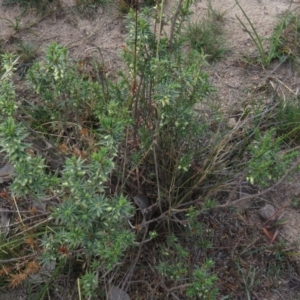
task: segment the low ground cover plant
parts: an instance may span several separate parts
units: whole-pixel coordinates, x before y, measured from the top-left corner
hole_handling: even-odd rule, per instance
[[[224,39],[223,26],[225,11],[223,13],[216,11],[212,6],[210,1],[208,5],[207,15],[195,22],[191,22],[189,21],[186,27],[185,36],[189,46],[200,53],[205,53],[207,61],[212,62],[221,59],[225,55],[228,50],[226,43]]]

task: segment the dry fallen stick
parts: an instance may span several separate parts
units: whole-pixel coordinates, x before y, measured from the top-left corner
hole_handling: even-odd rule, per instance
[[[300,163],[300,156],[297,160],[289,170],[283,175],[279,181],[278,181],[273,185],[265,190],[253,195],[248,195],[234,201],[231,201],[232,197],[231,193],[226,203],[218,205],[214,208],[219,208],[231,206],[246,200],[248,200],[256,198],[268,193],[269,192],[274,190],[274,188],[281,184],[298,166]],[[155,222],[159,221],[165,218],[169,215],[169,211],[165,211],[167,212],[162,213],[159,217],[152,219],[149,220],[142,224],[144,225],[144,226],[149,224]],[[186,208],[182,208],[184,209],[171,209],[171,211],[175,213],[178,212],[183,212],[189,210]],[[184,206],[188,204],[194,204],[198,202],[201,198],[201,197],[197,199],[188,203],[185,203]]]
[[[274,188],[281,184],[290,174],[292,172],[297,168],[300,163],[300,156],[298,159],[288,171],[282,176],[280,180],[275,183],[275,184],[263,191],[253,195],[250,195],[246,196],[234,201],[228,201],[224,204],[223,204],[216,206],[216,208],[227,207],[232,205],[236,205],[238,203],[243,201],[252,199],[258,197],[259,197],[269,192],[274,190]]]
[[[27,259],[33,257],[37,255],[37,252],[29,255],[28,255],[20,257],[10,259],[0,260],[0,264],[9,263],[22,260],[25,259]]]

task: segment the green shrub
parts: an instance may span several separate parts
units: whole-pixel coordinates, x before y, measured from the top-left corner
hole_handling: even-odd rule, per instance
[[[247,179],[253,184],[263,187],[265,187],[269,185],[271,181],[275,181],[279,179],[285,172],[291,164],[292,160],[297,156],[297,152],[293,151],[289,153],[285,153],[281,151],[280,147],[282,143],[282,138],[275,138],[275,127],[265,132],[263,136],[256,127],[255,132],[255,139],[249,147],[251,157],[248,163],[249,167],[248,175]]]
[[[92,81],[83,77],[78,70],[79,66],[72,63],[65,48],[55,43],[49,46],[42,61],[33,65],[28,72],[27,79],[37,99],[34,103],[26,99],[21,102],[16,101],[12,85],[7,77],[8,82],[1,85],[6,95],[0,103],[10,114],[1,116],[2,146],[18,173],[10,187],[18,198],[31,196],[40,201],[54,192],[62,201],[53,211],[52,216],[58,225],[46,232],[41,244],[43,251],[42,260],[44,264],[78,257],[86,262],[85,273],[81,278],[82,288],[86,296],[92,296],[98,284],[97,277],[114,268],[133,244],[134,234],[127,226],[127,219],[133,215],[132,206],[123,194],[128,181],[132,179],[132,171],[145,168],[148,174],[145,178],[149,185],[144,187],[152,190],[162,217],[180,206],[187,212],[190,205],[186,204],[197,195],[205,182],[223,171],[226,158],[223,153],[232,148],[226,142],[229,137],[210,131],[201,114],[195,114],[194,105],[202,101],[211,90],[207,75],[201,70],[205,58],[195,50],[185,54],[180,49],[184,42],[181,38],[182,25],[191,13],[189,9],[192,2],[185,0],[180,6],[172,27],[172,40],[152,32],[150,22],[154,10],[147,10],[148,14],[139,13],[137,20],[134,11],[128,14],[128,39],[122,55],[128,68],[126,73],[120,75],[120,81],[110,82],[105,78],[99,81]],[[53,170],[49,169],[46,160],[34,151],[41,140],[53,151],[65,150],[61,167]],[[107,194],[107,184],[112,178],[120,183],[119,194]],[[83,138],[81,134],[83,129],[89,132],[90,138]],[[8,60],[6,71],[10,72],[13,59]],[[165,234],[170,231],[164,226]],[[214,137],[211,144],[206,142]],[[34,136],[29,139],[28,132]],[[79,152],[73,152],[77,146]],[[170,218],[171,223],[177,219]]]
[[[51,261],[64,260],[66,251],[70,257],[80,257],[89,262],[86,269],[88,274],[101,270],[111,270],[120,259],[126,249],[132,245],[134,236],[131,231],[127,229],[126,222],[127,218],[132,215],[133,209],[126,197],[119,195],[111,197],[106,195],[104,191],[104,185],[113,169],[117,146],[123,136],[124,122],[126,118],[120,119],[118,113],[109,113],[110,103],[104,108],[100,98],[96,96],[101,84],[83,80],[79,74],[68,59],[66,49],[55,43],[48,47],[45,61],[34,65],[28,73],[28,80],[40,98],[36,105],[16,105],[14,89],[10,81],[13,62],[13,58],[5,56],[3,66],[6,71],[3,75],[0,87],[2,91],[1,110],[5,112],[1,117],[1,140],[0,144],[8,159],[15,169],[15,176],[10,188],[11,192],[17,197],[33,197],[41,202],[52,191],[62,196],[62,202],[53,212],[53,217],[57,220],[59,227],[46,235],[41,244],[44,250],[42,261],[48,265]],[[88,158],[84,159],[74,157],[66,158],[63,169],[60,174],[49,172],[44,159],[39,155],[34,155],[34,145],[27,142],[29,134],[26,128],[32,125],[31,131],[35,133],[36,123],[45,133],[38,139],[49,140],[57,127],[48,127],[36,120],[31,123],[14,119],[21,112],[30,117],[39,108],[49,112],[50,123],[63,125],[75,119],[73,130],[69,131],[70,136],[76,132],[81,124],[78,116],[96,99],[99,108],[95,114],[101,124],[97,136],[97,146],[93,147]],[[87,284],[87,274],[83,279],[83,289],[89,296],[92,292],[91,286]],[[52,140],[56,148],[61,140]],[[64,253],[59,252],[62,247],[66,249]],[[94,259],[98,262],[96,267]]]
[[[281,152],[282,137],[276,137],[274,129],[267,131],[258,123],[249,128],[249,122],[241,120],[241,125],[229,129],[219,112],[207,118],[206,113],[200,109],[195,113],[195,105],[210,107],[206,97],[212,92],[207,75],[203,70],[205,55],[196,50],[181,51],[185,45],[183,25],[191,14],[190,7],[193,1],[183,0],[177,3],[171,25],[171,33],[168,37],[152,31],[152,19],[156,22],[155,28],[162,27],[161,7],[138,12],[130,11],[127,17],[128,36],[122,54],[126,69],[115,82],[110,80],[95,67],[97,81],[82,75],[80,62],[76,64],[69,57],[66,48],[56,43],[50,44],[42,60],[31,67],[26,77],[31,90],[28,98],[19,100],[11,79],[17,60],[12,56],[2,56],[2,73],[0,85],[0,148],[17,171],[8,190],[19,199],[33,197],[36,201],[55,198],[60,202],[52,204],[47,226],[37,232],[39,260],[45,265],[57,264],[56,269],[59,273],[61,266],[75,259],[83,261],[79,282],[84,297],[99,298],[98,289],[105,290],[104,282],[117,282],[120,278],[115,274],[124,272],[123,287],[129,284],[135,267],[146,255],[141,255],[142,250],[150,252],[160,248],[159,261],[149,272],[158,272],[167,291],[171,289],[180,297],[216,299],[218,290],[213,286],[217,278],[212,274],[213,262],[205,258],[200,265],[190,264],[188,246],[195,245],[205,251],[212,245],[203,236],[200,223],[197,218],[200,212],[214,207],[219,192],[232,187],[232,182],[246,173],[249,180],[266,185],[269,179],[277,179],[289,166],[294,155]],[[147,191],[152,211],[141,211],[134,208],[128,196],[136,195],[142,191]],[[57,153],[61,159],[60,167],[51,168],[51,154]],[[188,244],[183,244],[179,237],[182,232]],[[127,224],[134,220],[136,232]],[[183,294],[175,288],[185,286]],[[138,228],[145,229],[142,239]],[[249,117],[255,120],[261,116],[259,111],[257,116]],[[245,154],[250,155],[249,162],[245,161]],[[40,142],[46,145],[41,151]]]

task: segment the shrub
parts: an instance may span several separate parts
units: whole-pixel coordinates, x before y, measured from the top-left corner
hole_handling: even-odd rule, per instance
[[[203,260],[201,265],[189,264],[188,247],[202,235],[201,225],[197,218],[200,212],[212,208],[218,199],[219,192],[229,189],[234,181],[247,173],[249,180],[266,184],[268,179],[277,179],[289,165],[294,155],[282,154],[280,147],[283,137],[274,137],[275,129],[268,130],[254,122],[261,114],[242,121],[232,129],[227,128],[219,112],[207,117],[201,105],[209,107],[207,97],[213,90],[202,67],[206,56],[194,50],[182,51],[186,41],[182,37],[184,24],[190,15],[191,0],[180,0],[175,9],[169,37],[161,35],[162,18],[155,17],[162,11],[160,7],[139,11],[130,11],[127,17],[128,38],[121,54],[127,68],[115,82],[108,80],[98,67],[104,63],[100,61],[95,68],[97,81],[82,75],[80,61],[76,64],[69,59],[66,48],[56,43],[51,44],[42,60],[32,66],[26,75],[31,93],[29,98],[18,101],[11,78],[17,60],[11,56],[2,56],[3,73],[0,84],[0,105],[1,117],[0,145],[17,172],[8,191],[19,199],[33,197],[38,201],[55,198],[59,203],[52,203],[51,212],[47,227],[36,233],[39,257],[44,265],[56,265],[57,271],[68,261],[79,259],[84,261],[80,281],[84,297],[99,297],[97,288],[103,289],[106,281],[119,281],[118,272],[124,272],[121,288],[127,287],[137,263],[143,261],[142,250],[155,253],[160,248],[159,261],[152,271],[158,270],[162,279],[161,287],[169,291],[168,285],[182,297],[179,286],[184,285],[184,296],[192,298],[215,299],[217,294],[214,284],[216,278],[211,272],[214,263],[209,259]],[[150,206],[145,209],[134,209],[129,198],[142,192],[148,194]],[[201,239],[201,249],[210,248],[210,242]],[[182,243],[177,236],[183,232],[188,243]],[[57,161],[58,156],[60,160],[59,166],[53,167],[52,163]],[[245,153],[251,158],[245,162]],[[129,222],[134,222],[135,226],[129,227]],[[195,113],[196,104],[201,108]],[[152,31],[153,17],[156,23]]]
[[[124,119],[119,119],[119,114],[109,113],[110,103],[104,108],[96,94],[101,84],[83,80],[75,68],[68,59],[66,49],[55,43],[49,46],[44,62],[35,64],[28,73],[28,80],[40,98],[37,105],[16,105],[13,85],[10,80],[13,67],[13,58],[5,56],[3,65],[6,71],[3,75],[0,87],[2,91],[1,111],[6,112],[1,117],[1,146],[15,170],[14,179],[9,189],[17,198],[32,197],[41,201],[52,192],[61,195],[62,202],[53,212],[53,216],[60,226],[49,234],[46,234],[41,244],[44,251],[42,259],[45,264],[73,257],[81,257],[88,263],[86,268],[87,274],[82,278],[84,292],[90,295],[94,286],[89,283],[89,274],[94,274],[102,270],[112,269],[122,256],[125,250],[133,244],[133,233],[127,229],[126,220],[133,212],[131,205],[126,198],[120,194],[112,197],[106,195],[104,190],[105,184],[114,168],[114,162],[117,146],[123,135]],[[57,126],[50,127],[40,123],[41,119],[31,123],[25,121],[26,117],[20,122],[16,117],[20,115],[20,110],[28,116],[32,116],[38,109],[48,113],[48,121],[53,124],[63,126],[75,118],[77,122],[66,130],[66,135],[71,136],[79,131],[81,114],[85,111],[87,105],[92,103],[96,98],[98,101],[95,115],[103,125],[98,129],[97,140],[97,146],[89,144],[88,147],[95,146],[90,151],[90,155],[85,159],[78,157],[66,157],[61,172],[49,172],[44,159],[39,155],[35,153],[35,144],[29,143],[29,135],[27,127],[34,133],[37,125],[45,134],[36,136],[39,139],[50,141],[52,134],[61,128]],[[60,140],[51,140],[52,147],[59,147]],[[46,118],[42,113],[41,118]]]

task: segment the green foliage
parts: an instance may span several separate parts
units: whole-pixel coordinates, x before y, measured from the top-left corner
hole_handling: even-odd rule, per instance
[[[106,197],[104,191],[104,184],[107,180],[114,167],[113,160],[116,154],[116,148],[122,138],[126,115],[124,110],[125,118],[120,112],[116,113],[112,108],[115,102],[108,103],[105,109],[101,100],[99,84],[83,80],[68,61],[66,49],[56,44],[52,44],[47,51],[45,64],[37,64],[28,72],[28,77],[36,92],[40,94],[51,112],[57,112],[61,122],[75,116],[79,117],[87,104],[96,99],[98,100],[95,113],[101,124],[97,136],[100,147],[98,151],[92,153],[88,161],[73,157],[66,159],[60,182],[59,191],[69,196],[65,198],[63,202],[54,212],[54,216],[62,226],[62,230],[57,232],[52,238],[51,243],[44,241],[45,254],[43,259],[46,263],[53,258],[57,259],[61,256],[58,250],[64,245],[71,252],[81,248],[80,255],[87,261],[91,261],[96,257],[101,263],[101,270],[112,269],[122,256],[124,252],[133,242],[133,234],[127,230],[125,220],[132,214],[132,207],[124,196]],[[85,284],[96,271],[91,265],[86,266],[88,271],[82,282],[84,291],[90,294],[95,284]]]
[[[21,124],[16,124],[12,117],[9,117],[1,123],[0,127],[1,147],[4,147],[1,151],[7,153],[7,157],[13,165],[24,162],[27,158],[27,155],[25,151],[29,144],[23,142],[24,139],[28,134],[24,128]]]
[[[98,5],[102,6],[106,5],[112,1],[110,0],[76,0],[77,5],[81,5],[85,6],[92,5]]]
[[[124,126],[130,122],[128,112],[126,106],[122,109],[119,103],[124,99],[117,94],[121,87],[112,83],[108,86],[85,79],[79,72],[81,69],[69,60],[66,48],[53,42],[46,51],[46,56],[43,62],[34,64],[32,68],[28,71],[27,78],[37,94],[41,96],[40,103],[41,105],[27,108],[27,113],[31,116],[35,124],[40,127],[44,123],[49,125],[44,127],[43,131],[56,130],[64,127],[63,123],[70,122],[68,125],[69,129],[65,134],[78,134],[78,130],[82,128],[82,121],[86,121],[91,115],[99,120],[102,126],[97,133],[103,137],[101,144],[109,144],[120,140]],[[50,130],[49,124],[53,124]]]
[[[187,287],[186,292],[187,299],[207,299],[212,300],[217,298],[218,291],[215,287],[216,276],[210,274],[213,264],[213,260],[207,260],[200,266],[189,266],[188,260],[189,258],[189,251],[187,250],[190,245],[183,247],[177,237],[171,234],[169,235],[165,245],[161,246],[161,255],[160,259],[161,261],[157,268],[160,274],[164,277],[173,282],[173,287],[177,285]],[[194,239],[197,235],[194,231]]]
[[[269,52],[269,54],[265,54],[267,53],[263,44],[262,38],[259,35],[253,24],[246,13],[241,6],[238,1],[236,1],[237,5],[238,5],[247,21],[251,28],[250,30],[243,21],[237,16],[237,17],[243,28],[249,35],[251,39],[254,43],[259,53],[262,65],[267,66],[273,58],[273,53]]]
[[[236,0],[236,4],[238,5],[247,21],[247,22],[250,27],[250,29],[237,15],[237,18],[241,24],[243,28],[248,34],[255,45],[258,51],[259,55],[259,59],[258,59],[262,66],[265,67],[269,65],[272,60],[279,57],[278,48],[279,44],[280,46],[279,38],[283,30],[283,26],[282,25],[278,25],[274,31],[271,37],[269,38],[270,44],[269,51],[264,44],[264,38],[259,35],[256,29],[248,16],[242,7],[237,0]]]
[[[19,61],[20,63],[18,67],[18,71],[21,77],[24,77],[30,66],[31,67],[33,63],[33,62],[37,56],[37,52],[40,47],[40,45],[34,45],[33,43],[25,41],[20,41],[18,44],[17,52],[19,55]]]
[[[263,135],[256,127],[255,132],[255,138],[251,145],[249,146],[249,150],[251,154],[251,157],[248,163],[249,169],[248,173],[247,180],[254,184],[264,187],[268,186],[271,180],[276,180],[284,174],[293,159],[297,156],[297,152],[285,153],[280,151],[280,146],[282,142],[282,138],[275,138],[275,128],[271,129]]]
[[[45,246],[50,254],[49,259],[56,251],[56,257],[59,256],[58,248],[64,244],[70,252],[79,248],[82,249],[82,255],[86,256],[88,262],[94,255],[99,256],[99,260],[103,268],[110,269],[117,263],[126,248],[132,244],[133,240],[133,235],[129,231],[122,229],[125,224],[126,219],[132,214],[132,208],[125,197],[119,196],[110,199],[105,197],[103,189],[103,182],[111,171],[113,166],[111,160],[103,157],[103,153],[96,153],[89,164],[85,164],[80,159],[72,158],[67,160],[62,179],[62,185],[66,191],[69,191],[70,196],[65,198],[63,203],[56,209],[53,215],[63,226],[64,229],[54,235],[52,241]]]
[[[78,131],[81,126],[79,121],[89,115],[96,102],[101,105],[100,97],[100,84],[86,81],[79,73],[74,64],[72,64],[68,57],[66,48],[53,42],[48,48],[43,62],[35,63],[28,72],[27,78],[34,90],[40,97],[40,105],[36,106],[29,106],[25,108],[26,112],[32,119],[34,128],[38,128],[43,132],[53,132],[60,128],[65,131],[63,124],[70,121],[68,127],[72,130],[64,133],[70,136]]]
[[[198,217],[202,210],[198,210],[193,207],[189,207],[188,211],[187,211],[186,215],[188,222],[188,229],[187,227],[184,233],[188,242],[189,248],[193,248],[196,247],[204,251],[212,247],[212,245],[209,239],[207,239],[207,235],[204,233],[211,233],[206,228],[206,232],[204,232],[202,226],[201,222],[199,222]],[[211,200],[207,200],[204,204],[204,210],[208,209],[209,207],[205,204],[209,203],[211,205],[212,205],[212,201]]]
[[[187,266],[185,262],[188,256],[188,251],[181,246],[179,241],[176,236],[170,234],[166,242],[166,246],[163,246],[161,250],[161,254],[164,260],[159,264],[158,269],[161,275],[167,277],[176,283],[180,280],[183,280],[186,276],[188,271]]]
[[[17,52],[18,52],[23,63],[30,63],[36,58],[37,52],[40,47],[40,45],[37,46],[30,42],[24,41],[26,42],[22,41],[18,43],[18,48]]]
[[[276,126],[276,130],[277,134],[283,138],[284,140],[299,144],[300,140],[300,126],[299,122],[300,114],[300,104],[299,99],[296,97],[286,101],[279,101],[279,103],[276,116],[274,120],[274,125]]]
[[[158,1],[159,5],[161,2],[161,0],[145,0],[141,1],[129,0],[117,0],[117,8],[120,13],[125,14],[130,13],[128,12],[132,9],[146,8],[147,6],[154,7]]]
[[[227,51],[223,34],[222,25],[223,18],[222,14],[215,11],[210,4],[208,11],[208,14],[199,21],[193,23],[189,22],[185,31],[185,37],[189,45],[192,49],[196,50],[200,53],[204,53],[206,56],[208,61],[214,61],[219,59],[223,57]]]
[[[114,1],[108,0],[76,0],[76,7],[79,14],[84,17],[88,19],[92,19],[98,16],[98,12],[97,8],[100,7],[105,7],[110,3]]]
[[[81,283],[83,287],[83,294],[87,296],[85,297],[90,297],[94,296],[94,292],[97,287],[97,282],[96,277],[94,273],[86,272],[88,273],[84,274],[81,280]]]
[[[212,269],[214,264],[212,260],[208,259],[202,263],[197,264],[191,259],[192,255],[191,249],[198,249],[198,251],[204,251],[212,246],[206,238],[202,229],[202,225],[198,218],[200,212],[194,208],[190,207],[187,214],[188,225],[184,231],[184,242],[173,234],[169,235],[164,245],[161,245],[160,254],[160,262],[157,268],[162,277],[172,282],[172,288],[178,286],[187,288],[185,294],[188,299],[216,299],[219,290],[215,288],[215,284],[217,277],[213,274]]]
[[[236,1],[237,5],[238,5],[247,21],[250,28],[238,17],[237,17],[243,28],[248,34],[258,50],[259,56],[258,60],[262,65],[264,67],[268,66],[272,60],[278,58],[282,61],[286,61],[288,59],[295,62],[299,62],[300,49],[299,42],[300,35],[299,32],[300,24],[298,15],[293,13],[289,11],[283,15],[277,25],[276,25],[270,38],[267,38],[269,42],[269,49],[265,46],[264,41],[266,38],[261,37],[252,23],[247,14],[237,0]]]
[[[192,275],[191,284],[188,288],[187,291],[187,296],[191,299],[203,299],[212,300],[217,299],[218,290],[215,287],[215,283],[217,279],[216,275],[211,275],[211,269],[213,265],[214,264],[212,260],[206,260],[203,265],[195,270]]]
[[[41,197],[46,193],[50,186],[51,180],[45,172],[46,168],[44,160],[39,156],[32,157],[26,152],[30,145],[24,141],[28,135],[26,128],[20,123],[16,123],[13,117],[17,108],[15,101],[15,95],[14,88],[10,80],[14,66],[17,60],[13,56],[3,55],[2,58],[3,68],[5,72],[2,76],[0,84],[0,89],[1,93],[0,100],[0,109],[2,113],[0,128],[0,140],[1,152],[5,152],[7,158],[15,169],[14,181],[11,186],[11,191],[18,197],[22,197],[30,195],[37,199]]]
[[[15,165],[15,173],[14,180],[10,187],[12,192],[14,193],[16,197],[23,197],[29,195],[33,197],[38,200],[44,198],[48,192],[50,187],[54,188],[55,187],[54,183],[55,179],[48,176],[46,171],[47,167],[44,160],[39,156],[33,157],[27,156],[25,160]]]
[[[2,80],[0,83],[0,97],[1,115],[3,116],[7,115],[5,116],[13,115],[14,112],[17,107],[15,103],[15,95],[14,88],[10,80]]]
[[[88,284],[90,276],[101,270],[111,270],[123,255],[125,250],[133,244],[134,234],[126,229],[126,220],[134,212],[126,197],[119,195],[111,197],[106,196],[104,186],[114,168],[114,161],[118,144],[123,138],[123,130],[128,121],[128,113],[126,109],[115,112],[116,99],[103,108],[102,98],[96,94],[101,90],[100,83],[85,81],[68,59],[66,48],[54,43],[47,50],[44,62],[35,64],[28,72],[28,79],[35,91],[40,97],[40,102],[34,106],[24,106],[22,111],[30,114],[42,107],[50,112],[51,122],[67,122],[76,116],[78,117],[91,101],[98,99],[94,116],[100,120],[99,130],[96,134],[98,146],[93,150],[89,158],[85,160],[75,157],[67,158],[63,169],[59,177],[54,173],[49,172],[44,159],[34,153],[31,149],[32,145],[26,142],[28,134],[23,124],[14,119],[18,111],[15,102],[14,88],[10,80],[12,67],[14,61],[13,57],[3,57],[3,74],[0,88],[2,89],[1,111],[7,112],[2,117],[0,133],[2,151],[6,153],[8,159],[15,169],[15,176],[10,188],[16,197],[23,197],[30,196],[42,201],[52,188],[58,194],[64,195],[62,203],[54,210],[53,215],[60,227],[52,231],[51,235],[46,235],[42,243],[44,249],[43,258],[44,263],[65,259],[66,252],[71,256],[73,252],[87,261],[87,275],[82,279],[83,289],[89,296],[92,291],[94,285]],[[92,262],[95,258],[101,264],[96,268]],[[59,252],[62,246],[67,250],[63,253]],[[77,126],[81,126],[78,119]],[[45,133],[45,138],[50,137]]]
[[[288,59],[296,64],[299,63],[300,51],[300,24],[299,13],[293,13],[289,11],[283,15],[274,30],[273,38],[277,39],[277,43],[273,43],[276,47],[276,51],[280,57],[284,60]]]
[[[244,286],[246,291],[247,297],[248,300],[251,300],[251,291],[255,285],[256,284],[255,280],[255,276],[257,271],[257,268],[252,266],[251,265],[247,271],[246,269],[246,272],[241,269],[240,262],[236,260],[236,264],[238,268],[240,276],[241,276],[243,283]]]
[[[5,0],[3,4],[6,5],[13,5],[18,4],[26,8],[34,8],[40,13],[44,13],[51,8],[60,6],[60,4],[59,0]]]
[[[173,42],[174,51],[170,50],[170,43],[167,38],[160,37],[159,41],[151,29],[148,15],[140,13],[137,20],[137,29],[135,25],[135,16],[132,11],[128,16],[128,26],[129,38],[126,42],[126,47],[123,51],[123,57],[129,69],[128,88],[135,93],[127,101],[133,108],[133,115],[135,122],[135,130],[140,142],[148,167],[152,169],[160,183],[160,188],[159,200],[163,194],[173,198],[171,202],[167,199],[161,199],[161,205],[177,205],[187,195],[187,191],[192,192],[193,186],[198,187],[197,181],[201,180],[204,174],[196,173],[191,168],[194,161],[209,150],[202,147],[198,144],[200,136],[204,139],[210,133],[206,129],[206,123],[200,123],[194,111],[194,106],[201,101],[211,90],[208,80],[208,76],[202,70],[205,57],[195,50],[187,54],[177,50],[185,44],[178,33],[174,34]],[[180,25],[190,12],[182,5],[174,31],[180,29]],[[137,33],[135,38],[136,29]]]
[[[17,64],[19,58],[17,56],[17,58],[12,54],[4,54],[2,55],[1,56],[1,82],[2,82],[6,79],[11,79],[11,77],[13,73],[16,69],[15,65]]]
[[[11,28],[12,28],[17,32],[21,30],[21,18],[17,17],[15,17],[14,21],[10,19],[6,18],[4,18],[10,25],[7,26]]]
[[[149,214],[150,232],[146,231],[139,249],[151,250],[159,245],[160,252],[156,269],[160,275],[164,286],[183,287],[184,296],[190,299],[216,299],[217,292],[212,260],[203,256],[196,264],[191,259],[190,249],[208,250],[211,246],[210,230],[203,231],[199,216],[199,212],[216,207],[216,194],[227,189],[226,185],[246,171],[249,181],[265,186],[272,180],[277,179],[285,172],[296,154],[281,152],[282,143],[290,133],[290,127],[284,128],[283,137],[276,128],[265,132],[257,127],[251,137],[241,140],[242,128],[228,129],[222,122],[221,114],[217,113],[208,118],[202,110],[195,112],[195,105],[201,106],[212,90],[207,74],[202,70],[208,54],[216,58],[220,55],[206,52],[205,47],[213,48],[206,31],[203,45],[189,51],[182,51],[186,44],[184,23],[191,14],[190,6],[195,1],[183,0],[178,2],[170,26],[170,35],[166,36],[152,29],[163,29],[162,5],[142,12],[130,11],[127,17],[128,38],[122,52],[122,56],[127,68],[115,82],[110,81],[97,69],[97,81],[83,75],[80,62],[76,64],[69,58],[67,49],[55,42],[49,46],[43,59],[28,70],[27,75],[31,95],[20,102],[12,84],[12,75],[18,60],[10,55],[2,56],[2,74],[0,84],[0,147],[16,171],[9,189],[17,198],[33,197],[38,200],[53,197],[59,201],[51,206],[51,222],[38,233],[40,258],[45,266],[54,262],[63,265],[75,259],[85,262],[79,281],[84,297],[97,298],[103,282],[112,282],[118,277],[106,279],[127,264],[125,257],[129,249],[135,254],[134,242],[136,235],[128,226],[129,219],[141,213],[133,207],[126,195],[135,195],[141,189],[151,192],[153,215]],[[61,168],[51,169],[48,158],[50,150],[64,153]],[[104,4],[108,1],[77,1],[84,5]],[[204,23],[197,26],[189,38],[197,38]],[[41,140],[47,145],[44,154],[37,145]],[[210,35],[219,34],[219,29],[210,24],[207,30],[217,30]],[[260,37],[254,33],[258,48],[262,46]],[[251,156],[248,163],[241,162],[245,157],[245,152]],[[31,49],[26,47],[25,51],[31,59]],[[130,281],[130,271],[125,281]],[[139,253],[136,259],[143,259]],[[105,63],[100,61],[96,67]]]
[[[298,197],[294,197],[296,196],[292,197],[291,201],[291,205],[293,208],[298,210],[300,207],[300,198]]]

